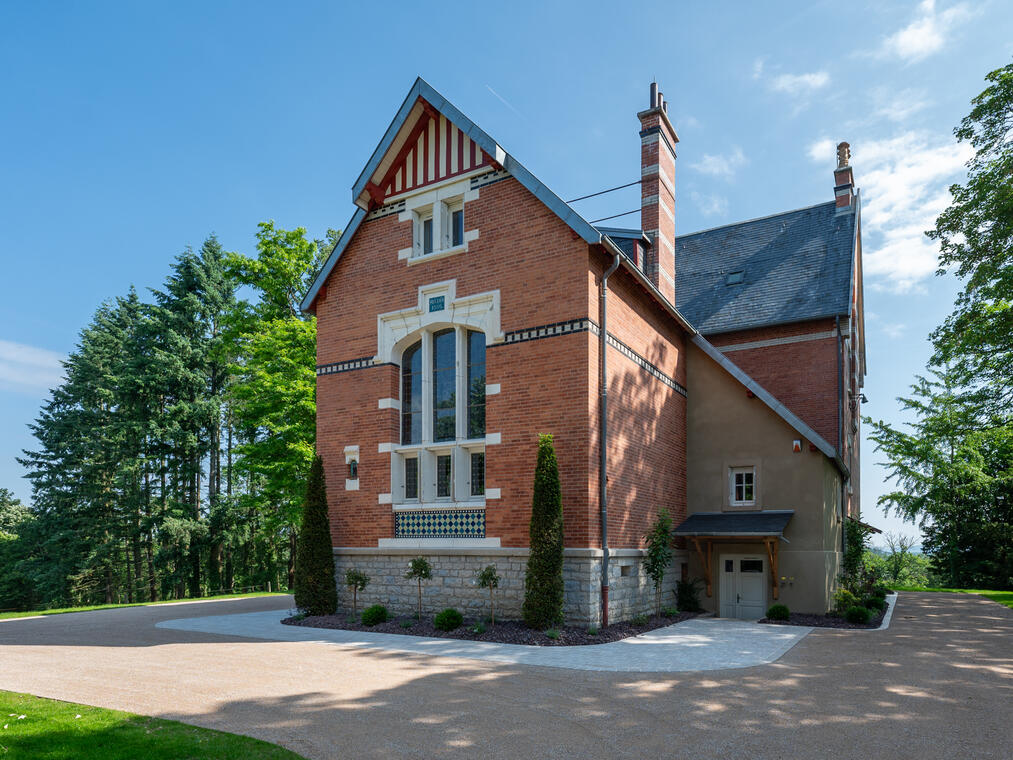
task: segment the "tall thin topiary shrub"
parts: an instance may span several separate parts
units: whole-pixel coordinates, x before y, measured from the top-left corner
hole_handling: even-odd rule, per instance
[[[661,592],[665,575],[672,558],[671,540],[672,520],[667,510],[663,508],[659,512],[657,517],[646,537],[647,547],[647,553],[644,562],[644,567],[647,574],[652,580],[656,594],[656,613],[660,615],[661,609]]]
[[[481,588],[485,588],[489,589],[491,610],[490,624],[495,626],[495,598],[494,593],[499,584],[500,578],[496,570],[495,565],[488,565],[477,573],[476,578],[477,585]]]
[[[432,569],[430,564],[425,557],[417,557],[410,560],[405,578],[410,580],[415,578],[418,588],[418,619],[421,623],[422,617],[422,581],[431,579],[432,575]]]
[[[329,526],[325,478],[321,456],[316,456],[311,467],[308,480],[301,527],[297,540],[294,579],[295,606],[309,615],[333,615],[337,608],[337,595],[332,541]]]
[[[530,530],[530,550],[525,579],[525,596],[522,609],[524,622],[530,627],[541,630],[559,623],[563,618],[564,589],[563,580],[563,517],[558,466],[554,449],[552,435],[540,435],[534,482],[534,489]]]

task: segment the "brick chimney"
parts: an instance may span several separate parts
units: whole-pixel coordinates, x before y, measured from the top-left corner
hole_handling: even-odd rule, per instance
[[[840,142],[837,147],[837,167],[834,171],[835,189],[835,202],[838,213],[843,213],[852,209],[855,204],[855,196],[853,171],[850,165],[851,152],[849,142]]]
[[[674,184],[677,135],[667,115],[667,104],[656,82],[650,85],[650,108],[637,114],[641,124],[641,228],[652,241],[652,247],[645,257],[644,270],[658,290],[671,302],[675,304],[675,207]]]

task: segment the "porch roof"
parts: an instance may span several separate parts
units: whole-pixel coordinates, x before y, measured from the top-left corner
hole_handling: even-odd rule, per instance
[[[765,510],[761,511],[722,512],[693,513],[672,532],[677,536],[704,537],[768,537],[772,536],[783,537],[783,532],[795,510]]]

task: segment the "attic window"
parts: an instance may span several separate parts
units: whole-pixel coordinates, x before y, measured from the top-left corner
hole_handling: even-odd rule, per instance
[[[438,201],[432,204],[415,210],[413,253],[415,257],[444,252],[464,245],[464,220],[463,197],[457,197]]]
[[[735,285],[743,283],[744,279],[744,271],[740,270],[738,271],[732,272],[727,275],[726,284],[729,285]]]

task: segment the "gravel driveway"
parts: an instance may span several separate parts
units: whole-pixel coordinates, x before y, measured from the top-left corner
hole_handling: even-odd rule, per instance
[[[734,758],[1007,758],[1013,746],[1013,611],[973,595],[901,593],[890,629],[883,631],[814,631],[772,665],[704,673],[626,674],[554,669],[339,647],[332,644],[268,641],[154,627],[161,620],[286,608],[292,602],[282,597],[112,610],[0,622],[0,688],[181,720],[278,742],[311,758],[378,757],[588,758],[667,757]]]

